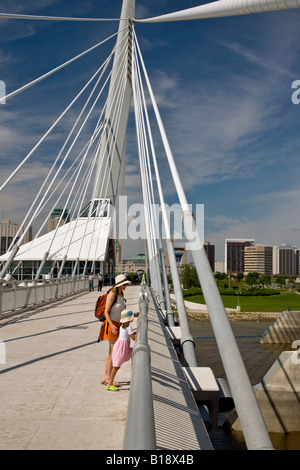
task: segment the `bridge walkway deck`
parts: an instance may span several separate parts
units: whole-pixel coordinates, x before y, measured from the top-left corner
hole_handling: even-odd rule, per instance
[[[88,450],[92,449],[121,450],[125,426],[131,374],[131,361],[125,363],[118,373],[117,379],[122,385],[119,392],[108,392],[101,383],[107,349],[107,342],[96,343],[100,324],[93,316],[93,310],[98,294],[96,290],[32,310],[28,310],[0,320],[0,339],[5,346],[6,364],[0,364],[0,449],[57,450]],[[157,449],[212,449],[206,430],[184,376],[176,354],[163,326],[152,300],[149,301],[149,340],[151,351],[151,362]],[[127,307],[138,312],[139,286],[128,286],[126,290]]]

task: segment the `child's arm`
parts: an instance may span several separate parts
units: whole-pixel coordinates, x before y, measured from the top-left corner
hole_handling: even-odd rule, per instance
[[[130,334],[130,338],[135,341],[136,337],[136,332],[132,332],[134,333]]]

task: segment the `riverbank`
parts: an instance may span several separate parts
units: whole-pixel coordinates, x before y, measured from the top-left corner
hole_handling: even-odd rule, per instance
[[[288,293],[284,292],[276,295],[260,296],[246,296],[240,295],[239,298],[235,295],[221,295],[222,301],[227,313],[239,313],[238,310],[242,312],[258,312],[265,313],[274,312],[281,313],[288,308],[293,311],[297,311],[300,310],[300,296],[292,292]],[[203,295],[196,295],[190,296],[184,297],[185,305],[188,310],[202,311],[203,313],[207,313],[207,309],[205,299]]]
[[[231,325],[235,337],[252,386],[254,386],[260,382],[273,364],[284,350],[291,350],[291,344],[264,344],[260,343],[260,339],[266,330],[273,322],[271,319],[272,313],[263,320],[261,314],[251,313],[245,315],[241,314],[242,319],[238,321],[236,316]],[[199,367],[210,367],[216,378],[226,378],[226,375],[216,341],[212,326],[206,314],[206,320],[201,313],[202,318],[200,322],[193,314],[193,319],[189,321],[190,327],[190,331],[195,343],[197,362]],[[210,431],[210,437],[215,450],[245,450],[246,448],[242,432],[230,430],[223,427],[227,417],[227,412],[219,412],[218,428],[214,431]],[[271,433],[270,435],[273,445],[276,450],[300,450],[300,433]]]
[[[230,322],[243,321],[249,321],[253,322],[268,321],[274,322],[282,314],[277,312],[238,312],[234,313],[226,312]],[[209,314],[204,312],[194,310],[190,312],[187,308],[186,310],[189,321],[209,321]]]

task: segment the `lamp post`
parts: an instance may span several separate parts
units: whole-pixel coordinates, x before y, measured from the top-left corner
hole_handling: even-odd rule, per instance
[[[241,310],[239,303],[239,296],[241,293],[242,292],[238,291],[236,293],[238,296],[238,302],[237,311],[240,312]]]

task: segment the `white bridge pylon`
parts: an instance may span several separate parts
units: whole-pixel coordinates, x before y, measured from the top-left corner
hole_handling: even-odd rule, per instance
[[[47,177],[49,181],[48,186],[44,183],[22,224],[23,231],[19,230],[21,237],[16,236],[8,252],[0,257],[2,264],[0,271],[0,277],[3,277],[12,264],[31,261],[36,263],[41,262],[36,274],[36,280],[40,276],[47,261],[61,262],[60,273],[63,269],[63,265],[66,261],[77,262],[82,261],[98,263],[97,269],[104,266],[100,262],[108,262],[112,267],[108,269],[112,274],[113,255],[110,251],[109,240],[115,237],[115,226],[117,202],[117,196],[124,194],[125,174],[126,139],[127,124],[132,98],[131,73],[132,49],[132,23],[130,19],[135,17],[135,0],[125,0],[122,7],[121,18],[127,18],[120,20],[116,43],[111,54],[88,83],[93,79],[97,78],[97,82],[89,98],[90,100],[110,62],[113,62],[112,68],[82,125],[82,129],[107,84],[109,84],[108,96],[91,139],[83,150],[77,168],[79,172],[73,174],[73,180],[72,191],[76,189],[79,179],[79,174],[87,160],[88,154],[92,147],[96,143],[95,149],[89,164],[87,172],[82,176],[80,199],[73,211],[77,216],[60,227],[61,218],[56,230],[41,236],[36,236],[32,242],[22,244],[27,228],[35,219],[41,209],[54,181]],[[93,193],[87,208],[83,209],[88,185],[90,181],[94,174]],[[66,200],[62,216],[68,208],[67,204],[71,199],[71,193]],[[65,144],[56,160],[58,163],[63,153]],[[60,165],[60,170],[69,154],[70,149]],[[24,160],[24,162],[34,153],[30,152]],[[80,122],[80,115],[73,128]],[[35,80],[35,84],[45,77]],[[72,138],[70,133],[66,142]],[[26,85],[20,92],[28,88]],[[77,140],[78,133],[73,142]],[[54,172],[54,164],[51,170]]]

